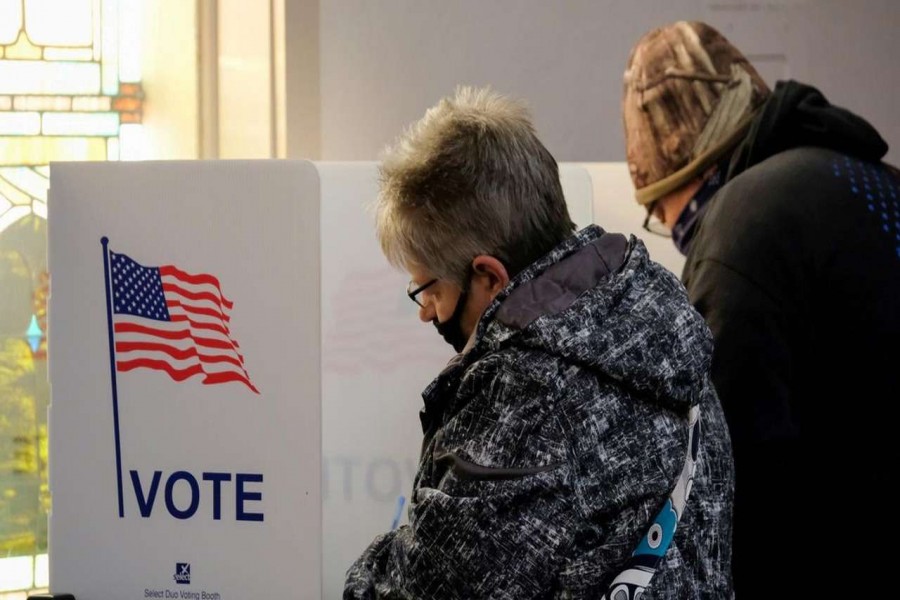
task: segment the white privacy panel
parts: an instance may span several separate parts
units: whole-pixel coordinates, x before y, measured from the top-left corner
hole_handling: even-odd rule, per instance
[[[50,587],[55,592],[68,592],[83,600],[130,600],[180,597],[231,600],[259,597],[318,598],[321,594],[319,187],[315,166],[302,161],[195,162],[51,164],[49,258],[51,278],[49,358],[52,392],[49,416],[52,511],[50,522]]]
[[[593,196],[593,221],[608,231],[635,235],[643,240],[647,246],[652,259],[680,276],[684,263],[684,258],[677,250],[670,239],[645,231],[641,226],[646,215],[646,209],[638,204],[634,198],[634,188],[628,171],[627,162],[610,162],[608,163],[579,163],[586,171],[592,180]]]

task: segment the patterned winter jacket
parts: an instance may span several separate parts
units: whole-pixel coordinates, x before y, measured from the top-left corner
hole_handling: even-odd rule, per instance
[[[649,259],[643,243],[591,225],[516,276],[486,310],[468,347],[424,391],[423,427],[426,435],[409,511],[409,525],[378,537],[348,571],[344,598],[502,599],[634,597],[634,588],[609,588],[614,578],[634,563],[633,553],[645,540],[684,468],[688,443],[688,411],[698,406],[701,416],[693,484],[678,528],[642,598],[731,598],[730,552],[733,475],[730,442],[719,402],[710,381],[711,337],[701,317],[693,309],[676,277]]]

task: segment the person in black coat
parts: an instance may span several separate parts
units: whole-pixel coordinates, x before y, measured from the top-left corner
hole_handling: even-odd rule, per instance
[[[900,395],[900,174],[882,161],[888,145],[868,122],[846,110],[829,104],[816,88],[794,81],[779,81],[771,92],[745,57],[712,27],[698,22],[678,22],[648,32],[633,48],[626,68],[623,107],[628,163],[638,202],[647,208],[646,230],[668,232],[686,260],[682,278],[692,303],[706,319],[714,335],[713,380],[725,410],[735,453],[736,488],[733,553],[736,598],[776,598],[823,589],[845,589],[854,597],[884,589],[884,577],[876,573],[888,531],[893,500],[886,492],[897,482],[891,405]],[[814,573],[799,567],[814,564]]]

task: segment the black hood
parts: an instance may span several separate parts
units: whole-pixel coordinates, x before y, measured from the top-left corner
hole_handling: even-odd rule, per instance
[[[830,104],[816,88],[793,81],[779,81],[774,90],[763,106],[759,116],[753,121],[746,137],[737,147],[731,163],[728,175],[729,180],[751,167],[778,153],[795,147],[808,146],[826,148],[868,161],[878,161],[888,152],[888,145],[879,134],[867,121],[847,110]]]
[[[711,359],[711,335],[701,316],[691,307],[684,289],[673,274],[650,259],[644,244],[638,238],[603,232],[598,226],[588,226],[517,276],[481,318],[477,348],[498,350],[508,346],[526,347],[580,366],[604,378],[614,380],[624,388],[638,392],[638,396],[677,411],[683,411],[700,401],[698,392],[705,384]]]

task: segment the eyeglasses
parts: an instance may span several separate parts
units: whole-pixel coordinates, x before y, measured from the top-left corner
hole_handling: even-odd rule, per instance
[[[671,237],[671,232],[668,228],[656,214],[656,208],[659,200],[656,200],[649,204],[647,208],[647,215],[642,225],[643,229],[656,235],[669,238]]]
[[[420,294],[439,280],[437,279],[433,279],[428,282],[413,289],[410,289],[415,285],[413,281],[410,281],[407,288],[407,294],[410,299],[420,307],[424,308],[424,306],[419,298]]]

